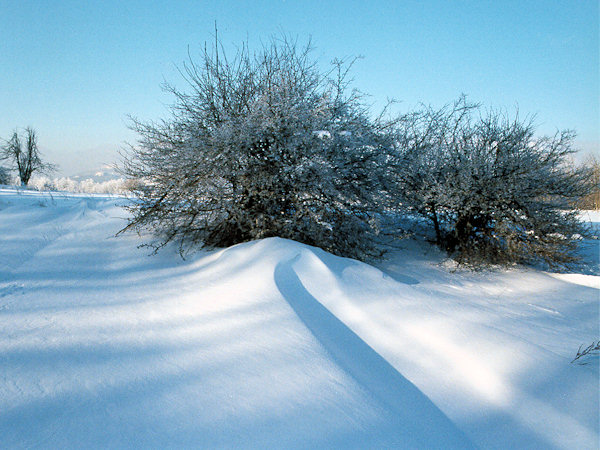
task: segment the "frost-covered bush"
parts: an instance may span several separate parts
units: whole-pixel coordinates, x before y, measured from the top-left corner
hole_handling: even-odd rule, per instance
[[[128,192],[130,182],[121,178],[98,182],[91,179],[75,180],[69,177],[52,178],[45,176],[33,176],[30,181],[28,187],[42,191],[56,191],[80,193],[111,194],[123,194]]]
[[[158,123],[143,123],[134,119],[133,127],[139,134],[139,143],[131,148],[122,170],[128,177],[146,180],[143,185],[133,186],[132,191],[138,198],[131,208],[132,218],[126,229],[150,228],[157,234],[156,248],[175,240],[183,251],[198,245],[225,246],[249,240],[273,236],[288,238],[320,247],[337,254],[361,258],[377,253],[372,241],[376,228],[376,215],[380,207],[378,179],[389,138],[384,122],[371,119],[355,92],[347,93],[347,66],[340,61],[335,64],[332,78],[320,72],[310,55],[310,46],[300,49],[292,41],[274,39],[257,53],[252,55],[244,46],[233,59],[227,59],[218,45],[211,51],[205,50],[199,63],[190,62],[183,67],[189,92],[169,87],[176,100],[171,119]]]
[[[78,192],[98,193],[117,194],[122,194],[127,192],[127,183],[125,179],[120,178],[99,182],[95,181],[91,179],[85,179],[78,182],[79,186],[78,188]]]
[[[563,264],[572,261],[576,242],[575,235],[583,233],[583,226],[571,206],[590,190],[589,171],[577,169],[571,164],[569,156],[573,153],[574,132],[564,130],[551,137],[536,137],[533,122],[494,111],[485,111],[477,105],[469,104],[464,97],[452,105],[439,110],[428,108],[406,115],[400,122],[397,141],[398,147],[396,190],[398,199],[430,220],[435,233],[437,244],[455,255],[459,261],[472,263],[487,262],[495,263],[544,261],[551,264]]]

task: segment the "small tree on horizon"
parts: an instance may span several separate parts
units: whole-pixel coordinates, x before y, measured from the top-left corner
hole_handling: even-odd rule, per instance
[[[33,128],[27,127],[25,130],[25,137],[20,136],[16,129],[12,136],[0,149],[0,159],[11,161],[15,167],[19,177],[22,186],[27,186],[32,175],[36,172],[47,172],[55,170],[55,166],[51,164],[43,162],[41,156],[37,143],[37,134]]]

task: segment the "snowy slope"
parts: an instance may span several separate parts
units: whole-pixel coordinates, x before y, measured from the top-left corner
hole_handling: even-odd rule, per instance
[[[165,447],[247,447],[460,448],[481,447],[596,448],[598,443],[598,359],[593,357],[588,365],[569,364],[579,346],[598,338],[599,276],[578,274],[560,275],[524,269],[496,272],[453,272],[442,264],[443,256],[416,241],[406,241],[377,268],[283,239],[268,239],[199,254],[185,261],[168,248],[154,257],[137,247],[143,239],[133,235],[113,237],[124,223],[123,199],[26,193],[0,189],[0,448]]]

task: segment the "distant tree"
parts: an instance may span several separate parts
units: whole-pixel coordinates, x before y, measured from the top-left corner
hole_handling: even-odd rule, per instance
[[[11,179],[9,170],[7,168],[0,166],[0,185],[7,185],[11,183]]]
[[[590,156],[584,164],[584,168],[591,172],[592,189],[590,193],[581,199],[577,206],[582,209],[591,209],[596,210],[600,209],[600,162],[596,156]]]
[[[561,131],[552,137],[536,137],[534,125],[530,119],[525,120],[495,111],[486,111],[462,97],[454,104],[438,110],[427,108],[407,115],[399,122],[397,142],[396,198],[431,221],[438,245],[456,256],[458,260],[471,263],[488,262],[495,263],[544,261],[550,264],[565,264],[574,260],[577,234],[585,232],[572,205],[590,191],[590,171],[573,167],[569,157],[573,152],[574,132]]]
[[[387,124],[381,119],[372,120],[355,91],[348,92],[348,64],[337,61],[331,74],[323,74],[312,59],[310,45],[300,48],[288,39],[273,39],[254,55],[244,46],[233,59],[228,59],[217,42],[211,52],[205,49],[199,64],[192,61],[184,65],[182,72],[189,86],[189,93],[167,85],[176,100],[171,119],[158,123],[143,123],[134,119],[132,128],[141,136],[137,145],[130,148],[123,167],[125,175],[136,182],[131,190],[139,198],[130,208],[132,217],[126,229],[150,228],[157,234],[156,249],[173,240],[179,244],[181,251],[199,245],[224,246],[259,238],[278,236],[317,246],[340,255],[365,258],[378,252],[372,238],[377,231],[376,218],[382,203],[379,199],[379,177],[390,138]]]
[[[22,138],[16,130],[12,136],[0,149],[0,159],[9,160],[13,163],[17,171],[22,185],[26,186],[34,172],[46,172],[54,170],[55,166],[42,161],[40,153],[37,144],[37,137],[36,133],[31,127],[25,128],[25,136]]]

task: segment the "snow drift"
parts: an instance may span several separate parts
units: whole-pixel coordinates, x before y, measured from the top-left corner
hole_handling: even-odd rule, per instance
[[[7,448],[156,447],[201,447],[502,448],[513,447],[596,448],[598,440],[598,360],[593,358],[585,366],[569,364],[578,346],[597,337],[599,277],[587,274],[551,274],[528,269],[480,273],[448,271],[437,251],[409,240],[377,268],[277,237],[243,244],[223,250],[200,253],[185,261],[169,250],[149,257],[138,236],[113,237],[124,223],[123,199],[97,196],[53,195],[0,189],[0,445]]]

